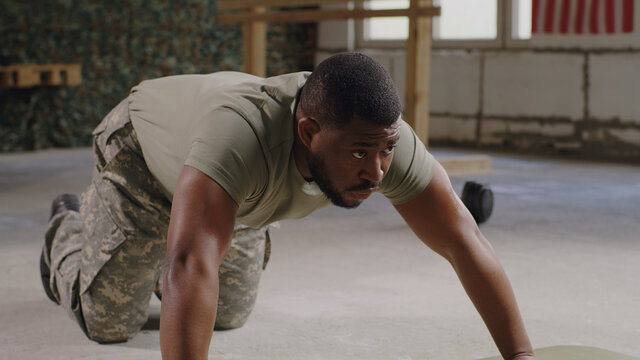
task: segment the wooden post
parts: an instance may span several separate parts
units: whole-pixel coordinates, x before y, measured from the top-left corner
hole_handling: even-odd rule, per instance
[[[429,101],[429,73],[431,49],[431,17],[419,16],[416,10],[419,6],[431,6],[432,0],[410,0],[410,7],[411,12],[409,16],[409,35],[406,46],[406,68],[405,91],[405,116],[406,120],[413,128],[419,138],[428,146]]]
[[[243,38],[243,71],[257,76],[266,77],[266,22],[250,22],[252,23],[247,23],[242,26]],[[265,7],[256,7],[251,9],[251,12],[256,13],[265,13]]]

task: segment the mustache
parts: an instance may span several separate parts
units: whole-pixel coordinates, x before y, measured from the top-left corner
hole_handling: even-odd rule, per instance
[[[379,187],[381,183],[380,182],[376,182],[364,181],[364,182],[356,186],[347,189],[347,191],[351,191],[368,190],[374,189]]]

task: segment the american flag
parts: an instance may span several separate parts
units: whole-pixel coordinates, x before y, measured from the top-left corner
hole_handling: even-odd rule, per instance
[[[532,33],[537,34],[616,34],[633,32],[634,24],[634,0],[532,0]]]

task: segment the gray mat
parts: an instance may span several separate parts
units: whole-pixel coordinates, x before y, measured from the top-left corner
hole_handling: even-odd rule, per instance
[[[543,348],[535,349],[535,352],[537,360],[640,360],[638,358],[611,351],[595,347],[583,346],[554,346]],[[497,356],[479,360],[501,360],[503,357]]]

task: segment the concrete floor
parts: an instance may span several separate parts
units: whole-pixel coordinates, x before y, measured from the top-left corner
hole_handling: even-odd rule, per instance
[[[214,333],[211,355],[217,359],[475,359],[498,354],[489,335],[448,264],[419,242],[383,197],[375,196],[356,210],[324,209],[303,220],[282,222],[280,228],[272,230],[273,256],[263,277],[258,302],[249,322],[241,329]],[[497,201],[492,218],[481,227],[499,255],[515,289],[534,347],[565,344],[595,346],[640,357],[640,167],[581,162],[573,162],[494,155],[493,174],[477,178],[492,185]],[[61,192],[81,192],[89,181],[92,160],[88,148],[0,156],[0,359],[123,359],[160,358],[157,324],[160,304],[155,300],[151,304],[152,321],[149,328],[124,345],[98,345],[88,340],[62,310],[47,299],[41,287],[37,263],[52,197]],[[459,192],[466,178],[455,178],[454,185]],[[439,157],[458,152],[433,151]]]

